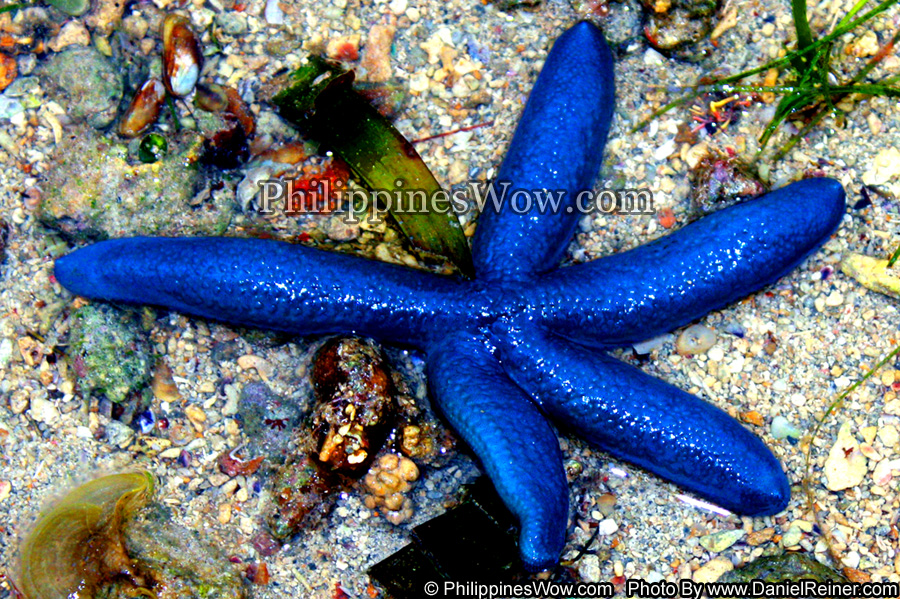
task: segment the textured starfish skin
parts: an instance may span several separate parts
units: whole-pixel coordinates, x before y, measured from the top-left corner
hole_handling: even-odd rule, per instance
[[[564,548],[569,496],[558,443],[548,417],[614,455],[633,462],[731,510],[752,515],[776,514],[789,502],[790,486],[777,460],[759,440],[721,410],[611,358],[596,349],[626,344],[670,330],[761,288],[787,273],[829,237],[844,214],[844,189],[832,179],[806,180],[712,215],[645,246],[583,264],[554,269],[579,217],[564,210],[573,205],[575,192],[589,187],[599,165],[612,110],[612,60],[601,35],[591,24],[580,23],[558,38],[535,87],[498,178],[514,189],[549,187],[569,190],[561,214],[515,214],[507,208],[482,214],[474,248],[477,280],[466,281],[345,255],[272,241],[222,238],[136,238],[105,241],[79,250],[55,262],[56,280],[75,294],[103,300],[155,305],[226,322],[302,334],[351,332],[421,348],[425,353],[434,400],[449,422],[475,452],[507,506],[521,523],[520,549],[524,565],[532,570],[553,566]]]

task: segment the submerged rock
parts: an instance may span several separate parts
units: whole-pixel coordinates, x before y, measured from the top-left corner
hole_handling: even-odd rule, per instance
[[[766,193],[766,186],[738,158],[728,156],[716,150],[708,150],[690,171],[692,208],[697,218]]]
[[[72,46],[50,57],[40,73],[42,82],[48,94],[64,106],[69,117],[75,122],[83,121],[92,127],[99,129],[107,128],[115,119],[123,92],[123,80],[121,71],[97,50],[90,46]]]
[[[210,193],[201,198],[195,194],[202,181],[196,164],[201,138],[195,133],[186,132],[177,136],[169,136],[169,150],[165,157],[151,165],[129,160],[128,148],[118,140],[101,135],[82,126],[67,129],[48,176],[37,214],[44,224],[57,229],[68,238],[79,241],[128,236],[163,234],[175,236],[220,235],[229,224],[233,213],[233,204],[226,194]]]
[[[243,427],[245,435],[249,439],[245,453],[252,459],[265,455],[265,464],[270,467],[274,467],[284,462],[288,454],[290,442],[300,421],[301,413],[295,402],[281,398],[263,382],[250,382],[244,386],[240,394],[238,410],[244,421]]]
[[[161,506],[153,506],[130,522],[124,529],[124,545],[129,556],[135,563],[139,572],[146,572],[153,583],[152,587],[158,599],[239,599],[245,596],[241,576],[220,550],[201,538],[197,531],[174,526],[170,523],[171,515],[168,509]],[[107,599],[132,597],[128,594],[112,592]]]
[[[665,53],[676,53],[679,57],[688,58],[692,53],[691,47],[704,39],[712,31],[712,22],[719,8],[719,0],[642,0],[647,21],[645,28],[645,35],[653,47]]]
[[[156,481],[148,471],[103,476],[73,489],[52,506],[42,511],[33,530],[22,544],[20,568],[16,578],[25,599],[70,599],[74,597],[89,597],[95,599],[124,599],[138,597],[154,597],[158,599],[241,599],[245,596],[241,577],[220,551],[200,538],[198,532],[174,526],[169,508],[150,503]]]
[[[356,337],[337,337],[327,341],[316,354],[311,375],[317,402],[308,421],[293,432],[292,451],[273,478],[271,490],[272,501],[267,511],[266,520],[274,536],[283,539],[297,533],[302,527],[313,525],[317,517],[329,510],[336,494],[349,489],[359,477],[365,475],[366,503],[371,509],[377,509],[390,521],[398,525],[413,515],[413,505],[408,494],[419,475],[419,465],[439,464],[450,455],[454,442],[429,412],[422,410],[405,390],[401,377],[391,368],[380,346],[373,341]]]
[[[122,402],[128,395],[144,386],[149,379],[151,362],[148,343],[140,333],[137,321],[128,314],[106,305],[90,304],[79,309],[73,314],[69,341],[70,347],[68,356],[83,391],[104,394],[112,402]]]

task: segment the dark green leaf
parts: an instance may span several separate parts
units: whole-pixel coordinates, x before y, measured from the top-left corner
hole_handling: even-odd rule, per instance
[[[383,190],[395,198],[402,196],[404,206],[395,201],[389,203],[388,211],[414,246],[420,249],[450,259],[466,276],[472,276],[473,270],[469,247],[455,214],[439,196],[441,188],[412,145],[381,115],[363,98],[351,88],[353,73],[321,58],[314,57],[292,75],[290,85],[272,99],[283,117],[320,141],[348,164],[358,179],[371,190]]]

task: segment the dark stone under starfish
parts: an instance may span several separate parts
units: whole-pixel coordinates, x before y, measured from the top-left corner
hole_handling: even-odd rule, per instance
[[[556,268],[581,216],[574,207],[577,193],[590,187],[599,167],[614,103],[613,60],[600,32],[591,24],[579,23],[558,38],[534,87],[497,180],[510,182],[510,190],[566,190],[561,212],[516,214],[510,207],[482,213],[473,247],[477,278],[469,281],[281,242],[223,238],[129,238],[96,243],[56,261],[57,280],[73,293],[102,300],[155,305],[225,322],[302,334],[350,332],[423,349],[434,402],[476,455],[521,526],[520,549],[525,567],[538,570],[555,564],[564,546],[568,513],[568,491],[558,441],[548,417],[613,455],[632,462],[732,511],[755,516],[777,513],[787,505],[791,489],[779,462],[760,440],[718,408],[604,354],[601,349],[629,344],[669,331],[759,289],[786,274],[830,236],[844,214],[844,191],[831,179],[808,179],[704,218],[650,244],[588,263]]]

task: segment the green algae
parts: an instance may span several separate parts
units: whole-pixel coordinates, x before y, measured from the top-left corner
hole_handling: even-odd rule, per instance
[[[144,386],[149,379],[151,362],[148,344],[139,331],[138,324],[133,317],[107,306],[90,304],[79,309],[72,315],[69,358],[83,391],[93,393],[102,393],[111,401],[118,403],[123,401],[132,393]]]

